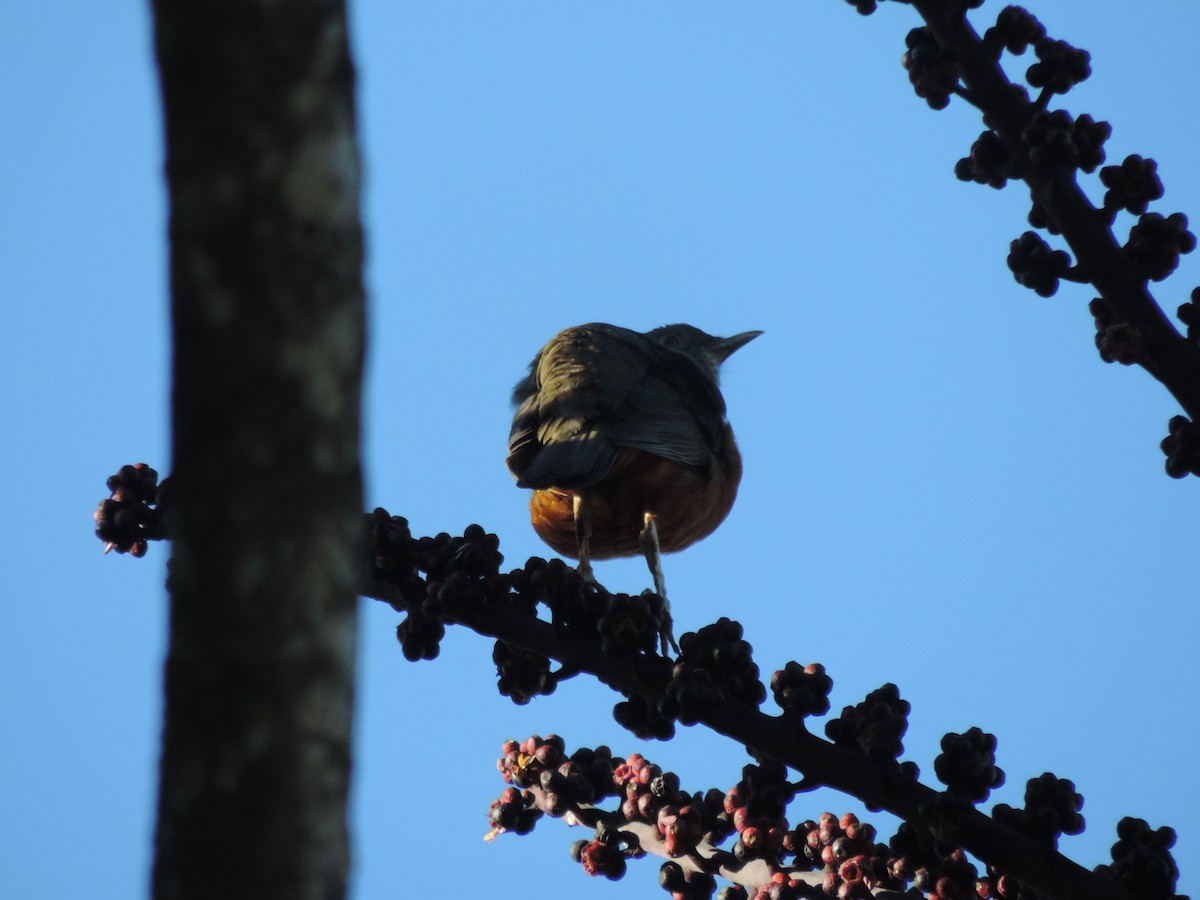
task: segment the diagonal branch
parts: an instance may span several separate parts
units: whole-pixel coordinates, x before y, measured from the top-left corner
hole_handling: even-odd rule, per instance
[[[650,596],[611,595],[598,585],[584,586],[578,574],[560,561],[529,560],[525,567],[502,574],[498,539],[474,524],[460,537],[412,538],[406,521],[378,510],[365,518],[371,564],[359,592],[409,614],[397,630],[406,655],[411,659],[436,657],[445,624],[460,624],[496,640],[501,690],[520,702],[553,690],[558,681],[585,671],[659,717],[669,715],[686,724],[703,724],[745,746],[758,758],[784,764],[802,775],[797,791],[825,785],[859,799],[871,810],[887,810],[911,825],[920,845],[962,848],[998,871],[1049,897],[1089,896],[1106,900],[1127,900],[1127,893],[1107,875],[1085,869],[1054,850],[1056,831],[1026,830],[1019,816],[989,817],[963,798],[981,800],[987,793],[956,792],[957,778],[938,772],[950,790],[937,791],[918,782],[913,770],[895,760],[902,747],[885,733],[883,745],[900,748],[882,753],[855,729],[853,714],[861,707],[849,708],[826,726],[833,742],[811,733],[803,716],[827,711],[828,679],[779,678],[800,671],[790,662],[771,682],[784,713],[770,716],[757,708],[765,693],[736,624],[726,620],[681,638],[681,657],[673,661],[654,654],[659,625]],[[109,482],[117,499],[106,501],[98,515],[98,536],[118,549],[135,542],[134,537],[112,530],[106,511],[137,522],[159,495],[151,469],[129,467]],[[731,625],[745,651],[739,684],[717,669],[703,671],[691,649],[704,642],[704,632],[728,630]],[[152,516],[154,539],[170,537],[167,517]],[[622,722],[636,732],[658,733],[654,722]],[[780,695],[777,682],[789,681],[793,700]],[[908,704],[899,703],[899,731],[902,735]],[[738,648],[727,643],[719,653],[732,660]],[[543,603],[551,611],[551,622],[537,616]],[[870,710],[863,727],[870,729],[879,723]],[[819,681],[826,687],[814,703],[812,688]],[[1170,846],[1169,829],[1160,829],[1164,850]],[[557,673],[549,670],[551,658],[562,663]],[[1054,809],[1044,808],[1034,814],[1038,820]],[[681,699],[691,689],[692,703]]]
[[[753,749],[759,755],[785,763],[802,774],[805,783],[829,786],[861,800],[869,808],[886,810],[927,830],[931,826],[924,812],[940,793],[855,751],[813,735],[799,720],[767,715],[749,703],[727,698],[706,705],[697,721]],[[475,631],[590,674],[628,696],[639,696],[655,707],[666,699],[672,664],[666,659],[652,655],[623,658],[606,655],[595,638],[490,604],[456,609],[457,621]],[[964,849],[1026,883],[1040,894],[1062,898],[1084,894],[1102,900],[1128,900],[1124,892],[1108,879],[1096,875],[1056,851],[1002,825],[977,810],[969,810],[957,824],[955,839]],[[395,584],[374,579],[363,594],[420,615],[420,591],[401,591]]]
[[[1090,202],[1076,181],[1075,169],[1065,166],[1037,166],[1031,163],[1025,134],[1040,107],[1029,99],[1025,90],[1011,82],[999,63],[998,54],[987,46],[967,20],[962,0],[911,0],[937,42],[956,65],[965,89],[962,95],[983,112],[985,123],[998,134],[1017,176],[1027,182],[1033,198],[1075,253],[1078,263],[1116,318],[1137,328],[1143,344],[1136,361],[1165,386],[1193,420],[1200,418],[1200,345],[1180,335],[1149,291],[1145,275],[1140,273],[1112,232],[1109,217]]]

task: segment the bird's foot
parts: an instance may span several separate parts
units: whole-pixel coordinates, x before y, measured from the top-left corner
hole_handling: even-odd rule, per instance
[[[661,564],[661,552],[655,517],[653,513],[647,511],[644,515],[644,527],[639,536],[639,542],[652,575],[655,591],[663,601],[663,618],[659,633],[662,656],[668,656],[668,646],[678,654],[679,648],[673,634],[673,624],[665,586],[665,578]]]
[[[585,584],[596,584],[594,572],[589,560],[582,558],[575,569]]]
[[[669,607],[664,599],[664,618],[659,633],[661,654],[667,658],[669,648],[673,650],[677,657],[680,651],[678,644],[673,634],[673,623],[669,611]]]

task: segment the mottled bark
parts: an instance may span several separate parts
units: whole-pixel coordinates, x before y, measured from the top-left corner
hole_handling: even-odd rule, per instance
[[[345,895],[349,858],[346,812],[349,779],[356,602],[362,499],[359,448],[364,309],[353,69],[349,53],[344,3],[331,0],[219,0],[202,3],[154,0],[156,46],[162,86],[170,196],[171,284],[174,340],[171,619],[153,892],[156,897],[339,897]]]

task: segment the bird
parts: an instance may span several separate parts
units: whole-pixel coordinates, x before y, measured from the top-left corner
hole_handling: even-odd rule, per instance
[[[719,386],[719,369],[728,357],[764,332],[755,330],[720,338],[687,324],[673,324],[642,332],[604,323],[590,323],[560,330],[537,354],[511,395],[515,411],[508,443],[507,465],[521,488],[533,489],[529,511],[535,532],[557,553],[578,559],[578,571],[585,581],[595,583],[591,560],[644,554],[665,609],[659,641],[665,656],[668,644],[676,650],[660,555],[684,549],[712,533],[731,512],[744,469]]]

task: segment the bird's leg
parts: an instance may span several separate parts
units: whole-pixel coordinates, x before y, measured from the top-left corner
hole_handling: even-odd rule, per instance
[[[644,527],[639,536],[640,545],[652,575],[656,593],[666,600],[665,581],[661,566],[660,547],[654,513],[646,512],[644,516]]]
[[[584,497],[579,493],[574,493],[573,498],[573,515],[577,545],[578,561],[577,570],[582,579],[587,583],[594,583],[595,579],[590,560],[590,540],[591,534],[590,509]]]
[[[663,620],[660,632],[660,642],[663,655],[667,655],[668,645],[678,654],[679,648],[673,635],[673,624],[670,612],[670,606],[666,596],[665,579],[662,569],[660,547],[655,517],[652,512],[644,512],[644,526],[639,535],[639,541],[653,578],[656,593],[663,599]]]

